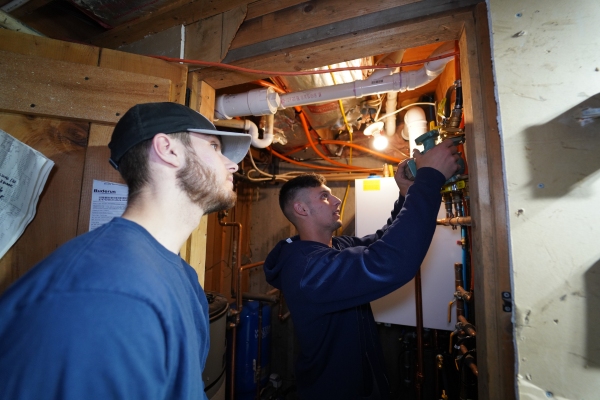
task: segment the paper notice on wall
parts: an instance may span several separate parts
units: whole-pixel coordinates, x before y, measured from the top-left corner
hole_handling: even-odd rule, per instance
[[[6,253],[22,234],[27,226],[35,217],[37,203],[54,163],[40,152],[21,142],[4,131],[0,129],[0,259]]]
[[[121,216],[125,210],[127,204],[128,188],[126,185],[122,184],[97,180],[93,181],[91,210],[89,228],[90,231],[110,221],[112,218]]]

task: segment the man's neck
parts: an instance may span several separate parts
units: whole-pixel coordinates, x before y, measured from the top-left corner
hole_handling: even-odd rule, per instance
[[[198,225],[203,214],[199,206],[195,205],[186,199],[166,199],[154,198],[150,202],[142,196],[133,204],[128,206],[122,217],[135,222],[143,227],[160,243],[171,252],[178,254],[181,248],[191,233]]]

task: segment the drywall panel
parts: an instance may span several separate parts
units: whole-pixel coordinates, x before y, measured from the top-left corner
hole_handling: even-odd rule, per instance
[[[600,65],[598,52],[600,33],[600,8],[596,0],[548,1],[489,0],[491,19],[493,53],[508,196],[515,310],[515,338],[517,349],[518,392],[520,399],[596,399],[600,388],[600,270],[600,208]]]

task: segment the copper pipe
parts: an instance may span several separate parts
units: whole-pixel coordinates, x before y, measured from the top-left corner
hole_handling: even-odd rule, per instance
[[[454,226],[471,226],[471,217],[469,216],[467,217],[459,217],[449,218],[439,219],[436,221],[437,225]]]
[[[462,286],[457,286],[457,296],[468,302],[471,301],[472,297],[472,293],[471,292],[467,292]]]
[[[242,241],[242,224],[238,222],[225,222],[224,218],[228,214],[225,212],[220,213],[219,224],[225,227],[237,227],[237,246],[235,262],[235,266],[232,270],[231,281],[231,287],[232,297],[237,299],[236,304],[238,307],[238,312],[241,312],[241,297],[236,289],[239,287],[235,283],[235,278],[240,268],[241,263]],[[239,317],[236,322],[239,323]]]
[[[232,315],[235,316],[234,322],[232,324],[232,343],[231,360],[230,383],[230,400],[234,400],[235,396],[235,358],[236,336],[237,327],[240,322],[240,315],[242,307],[239,285],[234,293],[234,286],[235,272],[240,269],[240,265],[242,246],[241,242],[242,236],[242,224],[238,222],[224,222],[223,219],[228,213],[224,212],[220,213],[219,224],[225,227],[237,227],[237,253],[235,261],[235,268],[232,268],[231,287],[232,297],[236,298],[236,303],[237,309],[232,311]]]
[[[460,350],[464,357],[464,361],[469,367],[475,376],[478,377],[478,369],[473,356],[469,354],[468,355],[469,351],[466,346],[465,346],[461,344],[460,346]]]
[[[449,342],[449,348],[448,353],[451,354],[452,354],[452,350],[453,344],[452,346],[453,337],[458,334],[461,330],[460,329],[456,329],[456,330],[450,333]]]
[[[458,287],[456,288],[463,286],[462,277],[462,272],[463,264],[461,263],[456,263],[454,264],[455,276],[455,287]]]
[[[448,307],[448,323],[452,322],[451,321],[451,317],[452,305],[455,303],[456,299],[455,297],[453,300],[449,302]]]
[[[461,325],[461,327],[469,336],[474,337],[476,336],[476,331],[474,326],[468,322],[468,321],[464,316],[460,315],[458,317],[459,322]]]
[[[259,262],[251,263],[252,264],[247,264],[238,268],[238,275],[237,279],[236,290],[239,294],[236,298],[238,309],[241,310],[242,306],[242,296],[241,292],[242,280],[243,271],[260,266],[264,264],[264,260]]]
[[[419,269],[415,276],[415,288],[416,310],[416,338],[417,344],[416,377],[416,396],[417,400],[422,399],[421,386],[424,377],[423,372],[423,310],[422,297],[421,274]]]

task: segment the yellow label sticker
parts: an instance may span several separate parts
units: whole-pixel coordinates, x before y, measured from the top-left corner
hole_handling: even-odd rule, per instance
[[[378,179],[367,179],[363,181],[363,190],[366,191],[380,191],[380,180]]]

